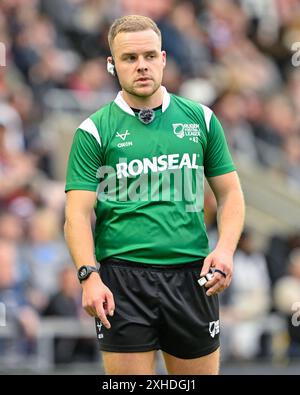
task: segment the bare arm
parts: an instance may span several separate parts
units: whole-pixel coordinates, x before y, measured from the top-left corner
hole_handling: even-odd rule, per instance
[[[80,266],[85,265],[96,266],[96,262],[94,254],[94,245],[91,227],[91,216],[96,197],[96,192],[73,190],[67,193],[64,233],[66,241],[75,265],[78,271]],[[86,279],[82,283],[83,292],[82,297],[82,305],[90,316],[98,316],[106,328],[110,329],[110,324],[106,316],[108,314],[112,316],[115,308],[114,299],[112,293],[105,285],[98,274],[94,272]]]
[[[218,209],[218,224],[219,238],[216,247],[206,258],[201,272],[201,276],[207,274],[210,267],[214,267],[226,273],[226,279],[219,273],[215,273],[213,279],[204,285],[208,288],[207,295],[212,295],[225,289],[229,286],[232,277],[233,265],[233,256],[243,228],[244,223],[245,209],[244,200],[238,177],[236,172],[231,172],[220,176],[209,178],[208,181],[216,197]]]

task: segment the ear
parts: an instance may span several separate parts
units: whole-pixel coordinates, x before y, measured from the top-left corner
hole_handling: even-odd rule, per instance
[[[163,67],[167,66],[166,65],[166,51],[162,51],[162,53]]]

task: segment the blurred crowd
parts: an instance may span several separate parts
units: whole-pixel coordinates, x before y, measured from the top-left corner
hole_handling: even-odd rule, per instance
[[[300,58],[291,46],[300,40],[300,0],[33,0],[0,0],[0,289],[0,301],[7,306],[7,320],[15,324],[22,335],[13,345],[0,337],[0,352],[26,356],[36,353],[36,339],[39,321],[45,315],[71,316],[83,319],[87,318],[81,308],[80,290],[62,235],[64,200],[64,183],[58,180],[55,171],[55,150],[50,129],[45,127],[48,114],[49,95],[55,90],[72,94],[86,102],[96,93],[111,92],[113,96],[119,89],[117,81],[106,73],[106,57],[110,54],[107,42],[108,29],[114,19],[125,14],[144,14],[154,19],[161,30],[168,61],[163,82],[169,91],[206,104],[216,112],[226,132],[227,138],[236,158],[250,164],[257,163],[282,175],[293,190],[300,192],[300,66],[291,60]],[[286,339],[280,340],[290,356],[300,356],[300,327],[291,324],[291,303],[300,299],[300,232],[284,236],[272,235],[265,251],[256,251],[251,240],[253,230],[246,229],[241,239],[235,258],[235,275],[232,285],[222,298],[222,315],[225,328],[226,358],[251,359],[261,356],[270,357],[274,345],[266,319],[274,312],[280,313],[286,322]],[[206,216],[211,239],[215,237],[215,218],[214,205],[208,195]],[[65,361],[62,355],[57,355],[57,360]]]

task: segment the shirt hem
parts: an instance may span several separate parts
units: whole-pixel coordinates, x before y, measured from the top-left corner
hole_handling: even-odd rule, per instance
[[[97,188],[98,188],[98,184],[95,185],[91,184],[67,184],[65,188],[65,192],[67,192],[71,190],[84,190],[96,192]]]
[[[196,256],[189,259],[185,259],[178,261],[175,262],[171,259],[161,258],[159,262],[157,261],[150,260],[137,258],[133,258],[122,255],[116,255],[105,257],[100,258],[102,259],[97,259],[98,262],[105,261],[103,260],[111,259],[115,258],[127,261],[140,263],[152,265],[156,265],[158,266],[163,264],[164,265],[178,265],[195,262],[199,260],[205,259],[209,252],[206,255]]]

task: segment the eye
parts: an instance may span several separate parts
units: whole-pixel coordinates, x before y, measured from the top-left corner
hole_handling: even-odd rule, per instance
[[[127,58],[128,61],[131,62],[135,61],[136,57],[133,55],[129,55]]]

